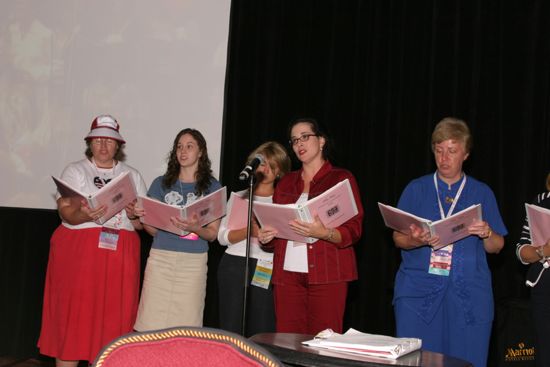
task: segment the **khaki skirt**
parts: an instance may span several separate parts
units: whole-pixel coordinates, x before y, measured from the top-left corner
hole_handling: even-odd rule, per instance
[[[203,323],[203,313],[206,293],[207,265],[208,253],[187,253],[155,249],[151,249],[145,271],[142,291],[137,318],[134,328],[139,331],[155,330],[180,326],[192,326],[201,327]]]

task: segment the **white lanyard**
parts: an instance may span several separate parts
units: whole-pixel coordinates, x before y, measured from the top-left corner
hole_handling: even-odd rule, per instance
[[[461,184],[454,198],[453,199],[452,204],[447,214],[448,215],[445,215],[439,195],[437,180],[437,171],[436,171],[433,176],[434,184],[436,191],[437,197],[440,213],[441,219],[445,219],[444,218],[451,215],[455,207],[465,185],[467,178],[465,173],[464,175],[464,179]]]

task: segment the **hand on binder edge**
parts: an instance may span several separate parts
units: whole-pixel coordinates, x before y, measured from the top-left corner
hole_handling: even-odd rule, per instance
[[[82,200],[81,210],[88,215],[89,218],[88,221],[92,221],[98,224],[101,224],[105,222],[102,217],[104,216],[107,211],[107,206],[105,205],[100,205],[99,207],[95,208],[90,208],[85,200]]]
[[[183,231],[189,233],[197,233],[202,227],[199,222],[199,217],[195,212],[191,217],[184,219],[180,217],[176,217],[174,216],[170,217],[170,220],[173,225]]]
[[[318,239],[322,239],[326,237],[326,233],[329,231],[322,222],[319,216],[315,214],[312,221],[304,221],[296,219],[290,222],[289,224],[293,231],[298,235],[310,238],[315,241]]]
[[[417,247],[420,246],[428,245],[435,249],[439,249],[447,245],[445,245],[440,243],[440,237],[436,234],[432,233],[429,227],[425,226],[426,227],[419,227],[415,224],[411,224],[409,228],[411,232],[408,234],[411,238],[417,245]]]
[[[91,207],[87,199],[78,197],[62,197],[59,199],[63,202],[59,208],[61,215],[66,222],[72,225],[76,225],[87,222],[94,222],[98,224],[102,224],[102,218],[105,214],[107,210],[106,205],[101,205],[95,208]]]

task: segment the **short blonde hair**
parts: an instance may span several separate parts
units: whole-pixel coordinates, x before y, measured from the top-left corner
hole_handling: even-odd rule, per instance
[[[433,152],[435,145],[447,140],[455,140],[463,142],[466,153],[469,153],[473,144],[473,139],[466,123],[460,119],[452,117],[446,117],[439,122],[433,130],[431,143]]]
[[[291,162],[287,152],[285,148],[280,143],[273,141],[269,141],[262,144],[253,151],[250,154],[247,159],[248,163],[258,154],[263,156],[272,163],[271,170],[278,170],[278,178],[282,177],[284,174],[288,173],[291,169]],[[275,167],[272,165],[276,165]]]

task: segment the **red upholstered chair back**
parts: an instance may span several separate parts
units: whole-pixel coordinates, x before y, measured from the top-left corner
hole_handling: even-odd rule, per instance
[[[282,366],[281,362],[260,346],[239,335],[225,331],[211,328],[179,327],[154,331],[130,333],[113,341],[104,348],[97,357],[93,364],[94,367],[171,366],[189,366],[258,367],[262,366],[273,367]]]

